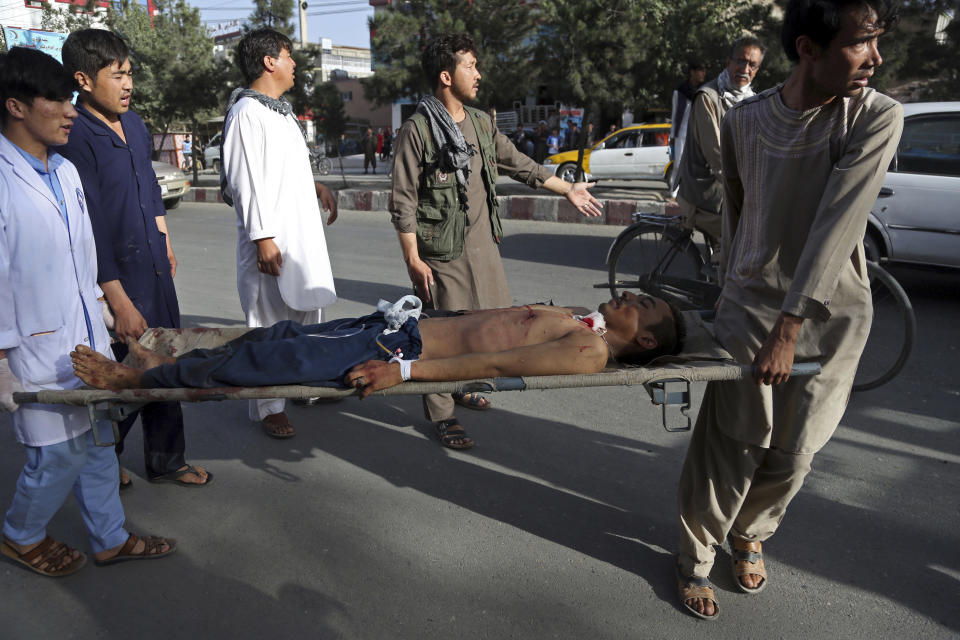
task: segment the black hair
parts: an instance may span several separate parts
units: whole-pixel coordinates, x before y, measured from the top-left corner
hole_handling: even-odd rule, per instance
[[[458,52],[464,51],[473,53],[476,57],[476,45],[472,37],[464,33],[456,33],[439,36],[431,40],[424,49],[421,57],[422,67],[431,89],[435,89],[438,85],[440,74],[444,71],[454,74],[458,61]]]
[[[5,125],[9,115],[6,105],[8,99],[13,98],[30,105],[39,97],[55,101],[70,99],[76,88],[75,80],[56,59],[38,50],[21,47],[13,47],[6,54],[0,54],[0,121]]]
[[[695,59],[690,59],[687,63],[687,71],[702,70],[706,70],[706,66],[701,60]]]
[[[766,47],[759,38],[752,36],[744,36],[737,39],[731,46],[729,57],[733,58],[741,48],[748,48],[755,47],[759,49],[761,53],[761,57],[765,56]]]
[[[266,69],[263,62],[265,55],[277,59],[285,48],[291,55],[293,51],[292,42],[289,37],[275,30],[268,28],[260,28],[252,30],[244,35],[239,42],[236,49],[235,60],[245,80],[249,84],[260,78]]]
[[[72,32],[67,38],[62,47],[62,55],[63,65],[69,74],[73,75],[79,71],[84,73],[95,82],[99,71],[116,63],[121,66],[130,56],[129,48],[122,38],[111,31],[100,29],[89,28]]]
[[[665,301],[670,309],[671,317],[665,318],[655,325],[648,327],[658,345],[652,349],[632,351],[618,355],[617,361],[623,364],[634,365],[643,365],[661,356],[676,355],[682,351],[686,338],[686,323],[679,309],[671,302]]]
[[[844,15],[851,9],[874,10],[878,17],[876,26],[888,31],[893,28],[898,19],[897,11],[898,7],[895,0],[791,0],[785,13],[781,36],[781,41],[787,58],[793,62],[799,62],[799,54],[796,47],[796,39],[804,34],[823,48],[827,48],[842,28]]]

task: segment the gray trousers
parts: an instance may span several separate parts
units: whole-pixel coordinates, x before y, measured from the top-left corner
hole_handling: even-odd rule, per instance
[[[680,209],[681,216],[683,217],[685,227],[697,229],[706,235],[716,251],[719,247],[719,243],[722,236],[722,215],[714,212],[698,208],[694,205],[677,195],[677,203]]]
[[[713,382],[708,385],[682,470],[678,493],[680,535],[678,560],[683,573],[689,576],[708,577],[714,561],[715,545],[722,544],[728,534],[749,541],[764,541],[773,535],[785,514],[787,506],[800,489],[810,468],[814,454],[793,454],[774,448],[768,449],[743,443],[726,436],[719,428],[713,408],[716,395],[722,392],[722,383]]]

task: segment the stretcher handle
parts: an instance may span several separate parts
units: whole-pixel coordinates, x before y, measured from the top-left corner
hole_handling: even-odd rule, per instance
[[[822,370],[820,363],[812,362],[809,363],[798,363],[793,365],[791,369],[791,377],[806,377],[819,375]],[[751,376],[755,375],[755,367],[751,365],[750,370]]]

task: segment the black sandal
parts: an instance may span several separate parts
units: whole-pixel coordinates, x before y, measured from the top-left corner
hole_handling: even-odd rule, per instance
[[[456,450],[463,450],[472,448],[475,444],[455,417],[450,419],[439,421],[435,424],[436,431],[442,445],[448,448]],[[454,442],[458,440],[466,442]]]

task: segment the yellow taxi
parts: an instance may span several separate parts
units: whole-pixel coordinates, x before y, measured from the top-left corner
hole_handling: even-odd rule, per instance
[[[632,125],[613,132],[595,144],[591,149],[584,149],[583,167],[588,179],[647,180],[663,180],[669,182],[672,169],[669,148],[670,123]],[[564,180],[570,182],[575,180],[578,150],[571,150],[547,157],[544,161],[545,167]]]

